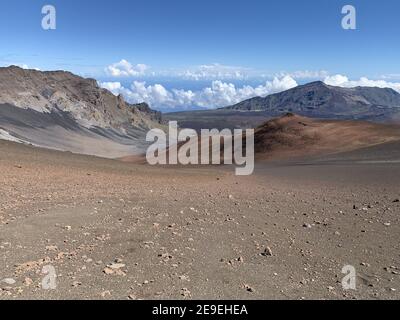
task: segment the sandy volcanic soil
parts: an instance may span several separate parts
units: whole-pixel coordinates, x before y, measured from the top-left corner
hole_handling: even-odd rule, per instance
[[[292,165],[260,165],[252,177],[235,177],[231,168],[156,168],[26,147],[8,142],[0,142],[0,282],[0,299],[302,299],[341,299],[345,298],[400,299],[400,277],[399,224],[400,202],[393,202],[400,197],[400,168],[398,163],[361,163],[353,162]],[[352,264],[357,270],[357,291],[344,291],[340,283],[342,266]],[[48,291],[41,289],[42,267],[53,265],[57,274],[57,289]]]

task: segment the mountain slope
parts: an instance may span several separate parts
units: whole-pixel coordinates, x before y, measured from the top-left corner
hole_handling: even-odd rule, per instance
[[[273,119],[266,122],[255,130],[255,151],[259,159],[266,159],[289,158],[300,156],[312,156],[351,151],[395,141],[400,141],[400,126],[394,125],[388,125],[362,121],[320,120],[308,118],[292,114],[288,114],[279,118]]]
[[[296,87],[292,89],[265,97],[256,97],[226,108],[224,110],[255,111],[261,111],[268,112],[270,116],[277,116],[287,112],[291,112],[305,116],[321,118],[354,119],[360,119],[380,121],[400,120],[400,94],[393,90],[388,88],[364,87],[346,88],[330,86],[319,81]]]
[[[107,90],[100,88],[95,79],[85,79],[68,72],[60,71],[43,72],[32,70],[27,70],[13,66],[5,68],[0,68],[0,129],[2,133],[0,138],[33,144],[44,147],[112,158],[134,153],[141,153],[145,146],[145,134],[151,128],[160,126],[161,120],[161,113],[151,110],[147,104],[132,105],[125,102],[122,96],[116,96]]]

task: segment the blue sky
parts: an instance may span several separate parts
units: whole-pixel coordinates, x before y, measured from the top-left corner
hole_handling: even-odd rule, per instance
[[[369,81],[385,81],[395,88],[400,80],[400,40],[400,0],[369,1],[365,0],[303,0],[249,0],[245,1],[209,0],[194,1],[184,0],[116,0],[110,1],[100,0],[49,0],[45,1],[27,0],[2,0],[0,10],[0,65],[18,64],[43,70],[65,69],[81,75],[95,78],[113,90],[126,95],[128,100],[147,100],[160,108],[186,107],[173,102],[159,103],[154,95],[161,93],[177,100],[174,90],[185,90],[182,94],[189,107],[213,107],[232,102],[228,99],[223,100],[192,98],[190,92],[199,96],[205,90],[228,92],[233,84],[235,91],[249,85],[254,91],[247,94],[276,92],[280,87],[280,83],[273,84],[273,79],[289,76],[298,84],[317,79],[331,78],[328,82],[348,86]],[[57,30],[46,31],[41,28],[41,7],[46,4],[54,5],[57,11]],[[341,26],[341,8],[349,3],[357,8],[357,30],[344,30]],[[134,82],[146,83],[144,87],[132,86]],[[287,87],[294,85],[289,79],[285,79]],[[247,97],[243,92],[233,99]],[[257,86],[263,86],[257,92]]]

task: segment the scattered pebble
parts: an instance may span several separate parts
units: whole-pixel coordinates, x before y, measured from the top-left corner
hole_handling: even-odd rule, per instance
[[[6,278],[0,281],[8,285],[13,285],[17,282],[13,279],[11,278]]]
[[[266,247],[263,253],[261,253],[261,255],[266,256],[271,256],[273,255],[272,251],[270,247]]]
[[[251,293],[255,292],[255,290],[250,286],[246,284],[245,283],[244,287],[246,290],[247,291]]]
[[[189,297],[191,296],[191,292],[186,288],[182,288],[181,291],[181,295],[184,297]]]

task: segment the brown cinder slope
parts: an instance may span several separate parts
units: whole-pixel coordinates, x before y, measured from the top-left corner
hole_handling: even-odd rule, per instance
[[[356,150],[367,147],[379,145],[394,141],[400,141],[400,126],[396,125],[381,124],[364,121],[325,120],[313,119],[289,113],[284,116],[267,121],[262,125],[255,129],[254,136],[255,157],[257,161],[282,159],[287,160],[294,159],[301,157],[317,156],[338,153]],[[139,156],[135,155],[120,158],[123,162],[146,163],[145,155]],[[223,163],[224,141],[221,137],[220,148],[216,151],[221,153],[221,163]],[[198,151],[200,152],[202,143],[207,143],[204,139],[198,141]],[[228,136],[226,142],[232,143],[232,137]],[[177,149],[179,149],[186,143],[180,142]],[[168,149],[164,151],[168,159]],[[243,144],[246,145],[246,139],[243,137]],[[210,144],[210,155],[212,148]]]
[[[362,121],[321,120],[308,118],[289,113],[282,117],[268,121],[255,130],[255,151],[259,160],[266,159],[273,159],[288,158],[300,156],[327,154],[354,150],[365,147],[400,140],[400,127],[395,125],[385,125]]]

